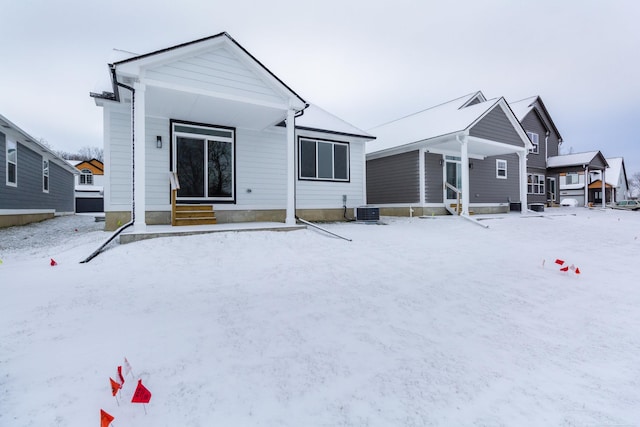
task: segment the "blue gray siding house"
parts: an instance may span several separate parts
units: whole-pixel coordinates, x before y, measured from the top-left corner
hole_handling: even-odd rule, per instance
[[[548,169],[548,158],[559,156],[559,148],[562,143],[562,138],[541,98],[537,95],[509,104],[514,113],[522,125],[531,141],[532,145],[527,156],[527,189],[529,203],[541,203],[553,206],[560,202],[559,186],[560,176],[555,170]]]
[[[39,221],[58,215],[74,213],[74,177],[75,169],[65,161],[5,117],[0,114],[0,227],[5,227]]]
[[[367,203],[379,206],[382,215],[424,215],[454,213],[460,214],[506,212],[513,206],[527,205],[526,190],[526,156],[531,144],[523,128],[503,98],[487,100],[480,91],[368,130],[378,139],[367,144]]]

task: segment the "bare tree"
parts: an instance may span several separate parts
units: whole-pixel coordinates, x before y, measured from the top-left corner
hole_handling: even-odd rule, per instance
[[[78,160],[88,160],[95,159],[103,161],[104,154],[102,148],[86,146],[81,148],[78,152],[78,154],[81,158]]]
[[[632,197],[640,197],[640,172],[634,172],[629,180],[629,189]]]

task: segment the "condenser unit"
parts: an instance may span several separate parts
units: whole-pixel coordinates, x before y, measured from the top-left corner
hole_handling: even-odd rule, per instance
[[[379,209],[378,207],[366,206],[356,207],[356,221],[379,221],[380,218]]]

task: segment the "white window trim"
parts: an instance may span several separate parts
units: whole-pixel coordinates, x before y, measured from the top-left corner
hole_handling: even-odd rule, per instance
[[[8,186],[17,187],[18,167],[18,145],[17,141],[14,141],[7,138],[6,141],[6,185]],[[9,164],[13,164],[15,167],[15,181],[13,182],[9,180]],[[9,160],[9,149],[10,145],[15,146],[15,163]]]
[[[539,136],[537,133],[531,132],[526,132],[532,144],[532,148],[529,149],[529,153],[535,154],[539,154]]]
[[[527,193],[534,195],[545,195],[546,179],[545,175],[539,174],[527,173]],[[538,183],[532,183],[534,182],[529,183],[529,177],[538,177]],[[531,186],[531,191],[529,190],[529,186]]]
[[[329,140],[307,137],[299,137],[298,142],[298,179],[301,180],[319,181],[332,182],[350,182],[350,144],[346,142]],[[318,143],[326,143],[332,145],[332,168],[333,178],[324,178],[318,177],[319,164],[318,147]],[[316,162],[315,169],[315,177],[303,176],[302,173],[302,152],[301,147],[303,139],[305,141],[310,141],[315,143],[315,158]],[[335,178],[335,146],[337,145],[346,146],[346,178]]]
[[[79,178],[79,184],[82,185],[93,185],[93,176],[94,176],[92,171],[88,169],[82,169]],[[87,177],[90,177],[90,182],[87,182]],[[83,183],[83,179],[84,177],[84,181]]]
[[[42,171],[43,175],[42,176],[43,192],[45,193],[49,193],[50,181],[50,164],[49,160],[45,159],[43,159],[42,166],[43,167]]]
[[[507,179],[508,172],[507,170],[507,166],[508,164],[506,160],[502,159],[496,159],[496,178],[499,179]],[[502,170],[504,170],[504,176],[501,176],[499,172]],[[505,165],[503,166],[505,167],[501,167],[501,164]]]

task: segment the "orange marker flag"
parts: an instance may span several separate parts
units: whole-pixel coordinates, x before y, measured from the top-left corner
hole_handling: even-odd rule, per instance
[[[121,388],[122,387],[119,383],[115,381],[111,378],[110,379],[109,377],[112,390],[112,395],[115,396]]]
[[[114,417],[103,410],[101,408],[100,412],[101,418],[101,427],[109,427],[109,424],[113,421]]]
[[[581,274],[581,273],[578,267],[576,267],[575,272],[577,274]]]
[[[569,269],[568,265],[567,267],[561,268],[560,271],[567,272]]]
[[[147,403],[150,401],[151,395],[150,391],[143,386],[141,380],[138,380],[138,384],[131,401],[133,403]]]

